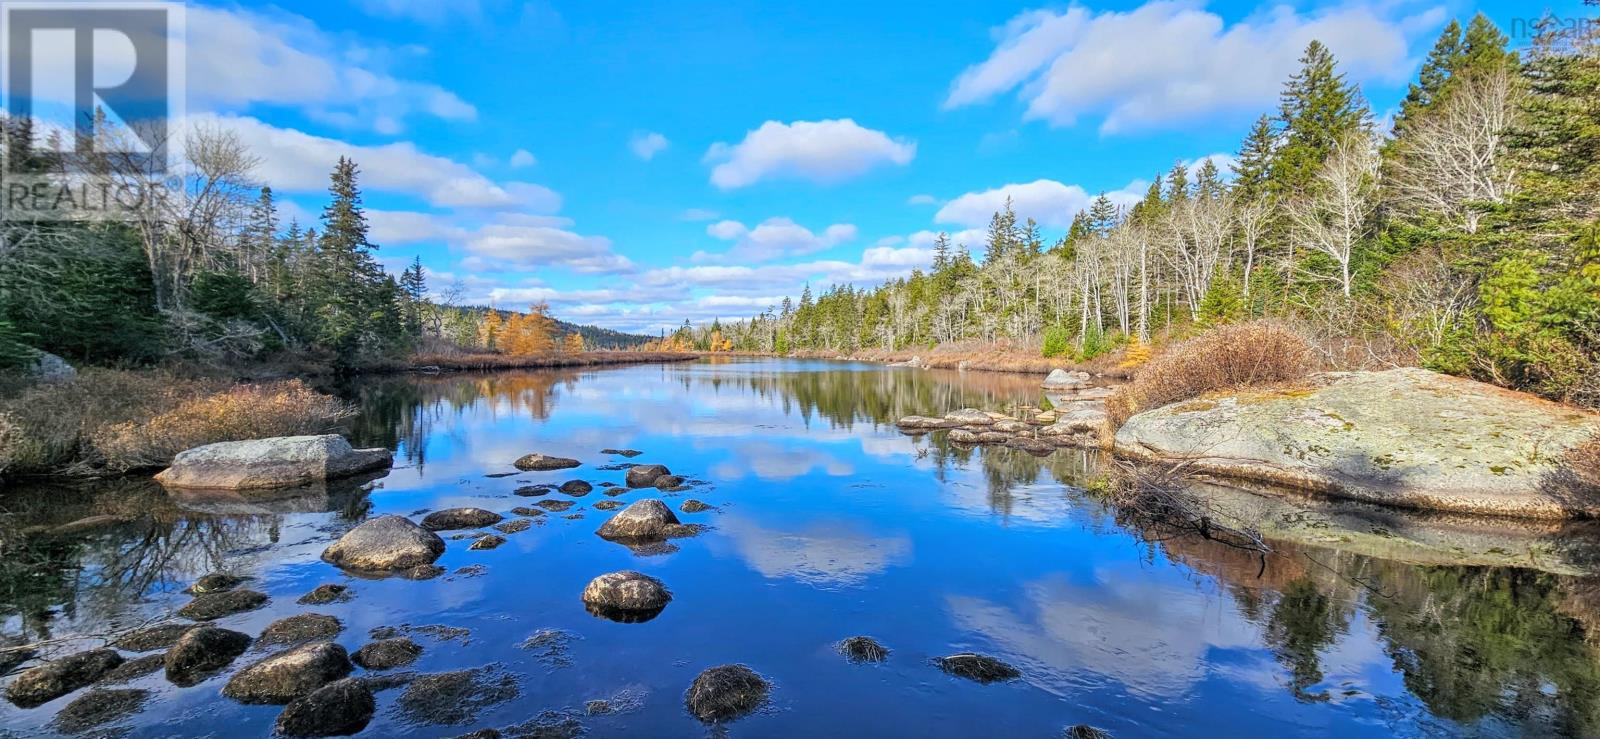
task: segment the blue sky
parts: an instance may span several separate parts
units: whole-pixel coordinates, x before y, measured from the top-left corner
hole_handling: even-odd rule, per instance
[[[1055,239],[1084,201],[1101,191],[1131,198],[1174,163],[1233,152],[1252,119],[1269,110],[1307,39],[1327,42],[1382,116],[1391,110],[1445,22],[1482,10],[1509,32],[1533,11],[1527,4],[1393,1],[1282,4],[1130,2],[1060,5],[955,2],[649,3],[357,0],[266,5],[191,4],[188,15],[189,114],[237,130],[263,161],[257,172],[304,219],[316,219],[332,160],[343,153],[359,161],[380,258],[393,270],[420,254],[437,289],[459,281],[467,301],[517,309],[542,299],[563,319],[651,333],[664,326],[752,315],[811,282],[875,283],[927,264],[932,233],[944,229],[969,242],[1008,194]],[[1546,5],[1562,16],[1586,16],[1581,0]]]

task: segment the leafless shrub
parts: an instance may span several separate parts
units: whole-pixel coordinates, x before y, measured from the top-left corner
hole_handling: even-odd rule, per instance
[[[1282,323],[1271,321],[1255,321],[1219,327],[1170,348],[1140,368],[1131,383],[1122,387],[1108,402],[1111,429],[1118,428],[1137,412],[1196,397],[1207,392],[1302,379],[1316,367],[1316,348],[1302,336]]]

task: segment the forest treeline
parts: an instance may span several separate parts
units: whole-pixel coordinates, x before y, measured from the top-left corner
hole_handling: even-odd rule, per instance
[[[1452,21],[1438,39],[1391,122],[1379,122],[1356,84],[1347,81],[1327,47],[1312,41],[1282,91],[1278,110],[1255,121],[1227,173],[1208,160],[1196,166],[1178,165],[1155,179],[1141,200],[1123,208],[1103,194],[1075,217],[1064,236],[1049,242],[1033,219],[1021,221],[1009,206],[994,216],[983,244],[960,244],[940,235],[931,269],[872,288],[838,285],[789,300],[750,320],[681,329],[670,342],[706,350],[715,341],[743,351],[898,349],[971,341],[1038,347],[1047,355],[1083,360],[1126,346],[1180,337],[1219,323],[1271,316],[1292,321],[1317,340],[1335,366],[1415,364],[1589,405],[1600,405],[1600,24],[1544,19],[1525,51],[1513,52],[1504,34],[1480,14],[1463,27]]]
[[[636,346],[647,338],[559,322],[541,305],[526,313],[460,305],[460,286],[429,287],[426,268],[416,259],[397,277],[387,274],[376,259],[354,161],[341,157],[330,174],[329,199],[316,225],[284,222],[270,187],[260,187],[253,174],[260,162],[233,132],[205,127],[183,131],[177,186],[161,190],[162,197],[141,200],[117,218],[70,220],[22,217],[13,211],[0,225],[0,369],[23,365],[43,350],[80,363],[137,367],[175,360],[233,367],[281,353],[340,369],[357,369],[419,351],[571,352]],[[153,175],[143,160],[104,153],[120,147],[33,146],[35,122],[21,118],[0,120],[2,171],[66,186],[149,181]],[[95,136],[128,135],[102,121],[95,121]]]

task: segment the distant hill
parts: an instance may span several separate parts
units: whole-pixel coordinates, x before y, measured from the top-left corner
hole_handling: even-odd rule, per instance
[[[643,335],[631,334],[589,325],[574,324],[555,318],[558,332],[563,335],[574,332],[579,333],[583,338],[587,347],[593,349],[623,349],[636,347],[650,341],[654,341],[657,337]]]

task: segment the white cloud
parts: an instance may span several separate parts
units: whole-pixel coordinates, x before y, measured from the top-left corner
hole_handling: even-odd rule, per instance
[[[652,160],[655,155],[669,147],[669,141],[661,133],[641,131],[635,133],[630,140],[629,145],[632,152],[640,159],[646,161]]]
[[[748,133],[739,144],[716,143],[711,146],[704,157],[705,163],[715,163],[710,181],[722,190],[744,187],[765,179],[796,178],[821,183],[837,182],[858,176],[879,165],[907,165],[915,156],[916,144],[906,139],[893,139],[884,132],[862,127],[850,119],[786,122],[768,121]]]
[[[514,168],[522,168],[534,166],[537,162],[535,156],[526,149],[518,149],[509,159],[510,166]]]
[[[819,235],[785,217],[774,217],[762,222],[752,229],[737,221],[725,220],[709,225],[706,230],[707,234],[719,240],[736,242],[727,252],[716,254],[697,252],[691,258],[698,262],[731,262],[746,263],[770,261],[778,258],[802,256],[825,250],[854,239],[857,235],[857,228],[851,224],[832,224]]]
[[[918,194],[910,197],[906,202],[910,205],[932,205],[940,203],[935,196],[929,194]]]
[[[194,125],[215,126],[233,130],[260,160],[256,175],[274,188],[288,192],[325,192],[328,176],[340,156],[354,158],[361,170],[360,184],[367,189],[413,195],[434,206],[452,208],[521,209],[537,212],[552,212],[559,209],[562,201],[558,193],[536,184],[519,182],[496,183],[461,163],[420,151],[410,142],[365,146],[276,127],[251,117],[202,115],[190,119]]]
[[[954,82],[943,106],[950,108],[985,102],[1014,89],[1027,104],[1026,117],[1069,126],[1081,115],[1102,116],[1102,133],[1173,125],[1219,113],[1270,108],[1308,43],[1315,38],[1328,45],[1352,79],[1401,79],[1412,71],[1408,58],[1410,38],[1443,12],[1437,6],[1406,17],[1403,4],[1367,4],[1359,0],[1303,14],[1286,4],[1230,24],[1220,16],[1191,3],[1154,0],[1131,10],[1097,12],[1077,5],[1060,12],[1037,10],[1021,14],[996,31],[997,45],[987,60],[963,71]]]
[[[437,0],[357,0],[357,5],[368,14],[382,17],[408,19],[431,25],[441,24],[452,19],[462,18],[475,19],[482,17],[483,8],[480,0],[453,0],[449,2],[441,2]]]
[[[1082,186],[1065,184],[1049,179],[1041,179],[1030,183],[1012,184],[979,192],[968,192],[948,202],[934,215],[937,222],[980,228],[989,222],[993,214],[1003,209],[1008,198],[1020,219],[1032,218],[1045,227],[1066,228],[1079,211],[1084,210],[1097,195],[1087,192]],[[1140,200],[1148,183],[1136,180],[1123,188],[1106,194],[1115,204],[1130,206]]]
[[[405,117],[424,116],[459,122],[476,120],[478,110],[451,92],[433,84],[399,79],[382,70],[380,62],[392,54],[391,50],[362,48],[346,39],[332,37],[305,18],[280,11],[258,12],[239,8],[223,9],[190,4],[186,16],[187,93],[191,109],[244,111],[256,106],[295,106],[313,120],[348,128],[369,128],[388,136],[400,131]]]
[[[680,219],[687,221],[707,221],[716,219],[719,214],[711,210],[699,208],[690,208],[681,213]]]

